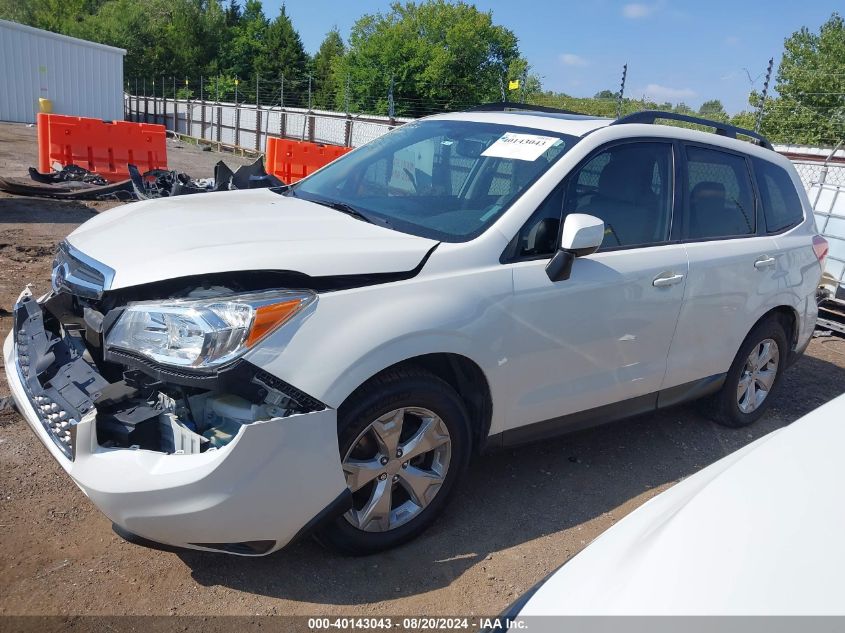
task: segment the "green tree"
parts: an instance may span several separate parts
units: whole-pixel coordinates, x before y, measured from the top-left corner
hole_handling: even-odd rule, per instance
[[[835,11],[816,34],[805,27],[794,33],[785,40],[784,51],[778,70],[775,87],[779,97],[767,104],[764,114],[764,132],[779,140],[796,143],[831,145],[845,138],[845,20]]]
[[[698,113],[702,117],[718,121],[728,121],[728,116],[721,101],[717,99],[712,99],[704,102],[700,107]]]
[[[443,0],[427,0],[420,3],[393,3],[388,12],[365,15],[354,24],[350,36],[348,53],[335,62],[335,76],[342,86],[349,78],[351,109],[359,111],[388,112],[388,91],[393,83],[396,115],[418,116],[441,110],[461,109],[472,104],[500,99],[502,86],[514,61],[520,57],[516,37],[510,30],[494,24],[491,12],[483,12],[464,2],[447,3]]]
[[[225,19],[225,23],[227,27],[234,27],[239,23],[242,13],[238,0],[230,0],[224,11]]]
[[[309,58],[304,48],[300,37],[287,14],[283,5],[279,14],[266,29],[260,51],[255,60],[255,72],[259,73],[262,79],[271,82],[275,85],[284,77],[286,84],[290,81],[296,89],[290,92],[294,94],[307,95],[307,78]]]
[[[254,77],[257,59],[263,54],[269,22],[264,13],[261,0],[246,0],[244,7],[235,25],[229,29],[228,36],[220,54],[219,67],[221,73],[242,78]]]
[[[677,113],[684,114],[695,114],[695,110],[693,109],[684,102],[680,102],[674,106],[673,111]]]
[[[617,94],[607,88],[596,93],[593,98],[596,99],[612,99],[616,98]]]
[[[327,109],[344,107],[344,95],[345,85],[339,83],[333,71],[334,64],[345,54],[345,48],[340,32],[336,28],[329,31],[313,59],[312,70],[315,88],[314,103],[316,107]]]

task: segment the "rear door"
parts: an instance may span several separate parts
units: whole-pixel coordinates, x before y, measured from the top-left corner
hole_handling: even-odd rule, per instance
[[[784,273],[778,261],[778,249],[774,238],[767,234],[752,176],[751,162],[745,155],[710,146],[686,144],[683,153],[681,183],[683,196],[682,211],[678,218],[689,257],[689,274],[684,302],[680,312],[677,329],[669,355],[665,388],[681,385],[727,372],[742,342],[781,284]]]

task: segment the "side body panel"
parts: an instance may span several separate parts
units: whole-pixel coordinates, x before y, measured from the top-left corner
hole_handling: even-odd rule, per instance
[[[690,264],[686,295],[679,319],[675,338],[670,350],[664,387],[668,388],[708,376],[727,372],[742,342],[754,324],[766,311],[779,305],[776,299],[781,276],[775,267],[756,269],[754,261],[767,255],[774,256],[776,244],[772,237],[750,237],[750,238],[691,243],[687,244]]]
[[[493,398],[493,425],[499,424],[511,393],[499,364],[507,361],[512,349],[510,319],[512,276],[510,270],[496,262],[493,266],[469,268],[457,273],[441,274],[428,268],[411,280],[322,294],[315,306],[294,323],[280,329],[245,358],[336,409],[358,386],[381,370],[412,357],[435,353],[454,353],[468,358],[477,364],[486,376]]]
[[[546,260],[513,264],[514,290],[509,356],[504,367],[515,394],[508,404],[508,429],[585,410],[655,392],[661,388],[666,368],[666,360],[684,293],[684,282],[688,266],[685,246],[676,244],[598,253],[575,260],[570,279],[552,283],[545,273]],[[679,284],[655,288],[653,279],[670,274],[683,276]]]

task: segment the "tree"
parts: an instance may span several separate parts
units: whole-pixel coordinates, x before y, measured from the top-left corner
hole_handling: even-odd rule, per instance
[[[238,0],[230,0],[224,12],[225,18],[225,23],[227,27],[233,27],[237,25],[241,19],[242,13]]]
[[[333,67],[338,59],[342,58],[345,52],[345,47],[339,31],[335,28],[327,34],[313,60],[312,69],[315,88],[314,104],[318,107],[329,109],[337,107],[341,109],[344,105],[343,92],[346,86],[339,83],[337,78],[333,71]]]
[[[334,64],[336,80],[343,86],[349,79],[351,108],[360,111],[388,112],[388,92],[392,83],[397,114],[417,116],[437,111],[464,108],[469,105],[501,99],[502,82],[507,80],[512,63],[520,57],[516,37],[510,30],[494,24],[491,12],[483,12],[464,2],[447,3],[443,0],[427,0],[420,3],[393,3],[388,12],[365,15],[354,24],[350,35],[348,52]]]
[[[698,113],[702,117],[718,121],[727,121],[728,117],[723,105],[719,99],[712,99],[704,102],[700,107]]]
[[[224,74],[238,77],[242,79],[254,76],[257,59],[262,55],[269,22],[263,12],[261,0],[247,0],[236,24],[230,30],[229,36],[221,52],[219,64],[220,71]]]
[[[613,99],[617,97],[617,94],[607,88],[596,93],[593,98],[596,99]]]
[[[284,76],[285,82],[292,81],[297,88],[296,93],[307,94],[307,78],[309,59],[298,33],[294,28],[283,4],[279,14],[266,29],[262,46],[255,62],[255,70],[263,79],[273,82],[275,86]]]
[[[764,131],[781,140],[798,143],[831,145],[845,138],[845,59],[845,20],[835,11],[815,34],[804,26],[785,40],[784,51],[778,70],[775,87],[779,97],[768,104],[764,119]]]
[[[673,111],[677,113],[684,114],[689,114],[687,115],[695,114],[694,110],[684,102],[680,102],[674,106]]]

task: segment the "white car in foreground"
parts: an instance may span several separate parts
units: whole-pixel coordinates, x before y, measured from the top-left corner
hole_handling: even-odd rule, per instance
[[[783,428],[771,433],[720,460],[651,499],[600,536],[546,580],[517,601],[506,616],[512,619],[531,616],[694,615],[845,615],[842,578],[845,567],[845,542],[842,537],[845,526],[845,471],[840,450],[845,440],[845,394]]]
[[[250,555],[269,554],[307,531],[345,552],[367,553],[398,545],[422,532],[439,514],[474,451],[517,443],[705,397],[714,419],[731,426],[749,425],[763,413],[783,371],[808,345],[817,315],[816,295],[826,244],[817,235],[806,194],[792,165],[755,133],[707,121],[719,134],[652,124],[673,114],[644,112],[614,121],[544,110],[503,111],[444,114],[408,124],[357,149],[290,187],[189,196],[135,203],[100,214],[71,233],[57,254],[51,292],[39,298],[25,290],[14,310],[15,326],[3,349],[7,375],[18,407],[34,431],[79,487],[123,531],[169,545]]]

